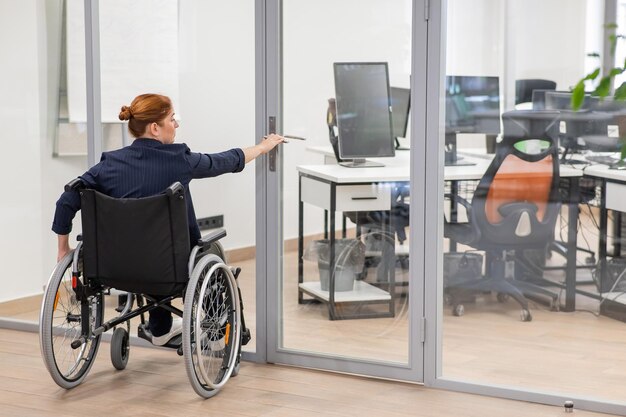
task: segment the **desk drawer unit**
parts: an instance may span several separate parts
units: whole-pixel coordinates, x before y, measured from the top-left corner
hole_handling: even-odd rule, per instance
[[[607,182],[606,185],[606,209],[614,210],[622,212],[626,212],[626,185],[617,183]]]
[[[336,205],[338,211],[362,211],[385,210],[390,210],[391,203],[390,186],[383,184],[369,184],[365,185],[355,185],[337,186],[336,191]]]
[[[336,185],[336,211],[358,211],[389,210],[391,205],[390,185],[384,183],[380,184],[346,185]],[[302,201],[326,209],[330,209],[331,189],[331,184],[324,182],[318,181],[303,176],[302,180],[301,197]]]

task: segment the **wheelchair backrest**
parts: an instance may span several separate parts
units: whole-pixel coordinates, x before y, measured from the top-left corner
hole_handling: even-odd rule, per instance
[[[188,271],[187,267],[190,250],[186,202],[183,185],[177,184],[170,187],[162,194],[144,198],[112,198],[92,189],[80,189],[83,233],[83,251],[84,273],[87,278],[95,279],[103,285],[125,291],[155,295],[171,295],[183,290],[188,278]]]

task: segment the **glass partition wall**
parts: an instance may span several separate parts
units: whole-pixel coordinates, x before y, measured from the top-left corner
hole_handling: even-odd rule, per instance
[[[439,90],[441,139],[445,144],[441,161],[444,165],[441,197],[443,253],[439,254],[442,267],[439,295],[441,375],[443,386],[465,387],[474,383],[472,391],[521,398],[531,398],[509,390],[532,391],[542,401],[557,403],[570,399],[589,408],[593,401],[624,404],[621,388],[626,382],[624,345],[626,341],[625,304],[621,304],[623,265],[618,248],[608,247],[613,258],[604,258],[603,241],[619,243],[619,215],[611,211],[606,219],[606,184],[600,175],[591,174],[603,155],[614,157],[621,147],[611,126],[619,124],[622,105],[586,96],[581,112],[572,112],[570,88],[601,62],[587,57],[587,53],[601,53],[604,39],[604,2],[551,0],[547,1],[449,0],[442,18],[445,43],[445,69]]]
[[[131,143],[134,139],[118,116],[121,106],[130,104],[136,95],[148,92],[164,94],[172,98],[179,125],[175,141],[187,144],[194,152],[213,153],[237,147],[244,148],[255,144],[254,57],[254,3],[234,0],[223,4],[191,0],[133,1],[121,7],[118,1],[98,1],[100,85],[101,119],[95,126],[101,130],[103,151],[112,150]],[[4,13],[6,34],[1,40],[18,39],[6,45],[11,57],[1,71],[5,71],[7,106],[3,114],[12,116],[6,122],[20,147],[3,154],[2,170],[6,178],[28,166],[28,177],[21,177],[35,193],[28,193],[28,200],[1,200],[6,224],[3,241],[4,253],[17,260],[15,267],[31,264],[28,280],[11,280],[0,295],[0,316],[37,323],[42,289],[56,262],[56,237],[50,230],[56,202],[66,183],[87,170],[85,26],[84,2],[79,0],[61,0],[41,2],[12,2],[19,10]],[[253,163],[241,173],[194,181],[191,186],[196,215],[204,225],[201,230],[205,233],[216,227],[224,227],[229,235],[222,240],[229,263],[243,268],[239,280],[246,309],[246,323],[254,336],[243,351],[256,351],[255,175]],[[118,297],[107,297],[106,319],[114,317]],[[75,219],[70,243],[73,248],[81,228],[79,214]],[[41,243],[42,257],[37,246],[34,256],[23,248],[32,246],[33,237]],[[139,30],[136,23],[151,18],[151,27]],[[137,332],[138,318],[132,320],[131,335]],[[9,22],[28,22],[17,28]],[[22,276],[16,269],[10,276]],[[227,35],[230,42],[220,41]]]
[[[67,124],[66,101],[67,93],[66,74],[68,70],[64,46],[65,38],[65,1],[44,1],[2,2],[0,6],[0,43],[7,56],[0,69],[3,98],[0,118],[6,129],[7,147],[0,157],[0,170],[5,184],[17,193],[7,193],[0,201],[3,234],[0,239],[7,278],[0,291],[0,318],[23,323],[36,323],[38,319],[42,288],[56,263],[57,248],[56,237],[50,230],[56,201],[68,181],[84,172],[87,167],[86,138],[82,137],[83,152],[72,152],[59,158],[58,141],[70,138],[73,134],[65,128]],[[75,245],[75,231],[71,236],[71,243]],[[75,33],[84,38],[84,29]],[[85,91],[84,76],[81,89]],[[86,100],[84,92],[79,99]],[[79,221],[74,230],[80,230]],[[80,63],[84,69],[84,59]]]

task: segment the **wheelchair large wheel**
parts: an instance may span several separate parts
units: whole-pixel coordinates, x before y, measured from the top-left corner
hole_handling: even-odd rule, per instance
[[[80,384],[89,371],[95,359],[100,342],[100,336],[90,338],[75,349],[71,347],[71,343],[81,337],[83,316],[88,317],[88,325],[91,330],[101,325],[104,312],[103,296],[101,292],[89,298],[84,313],[72,287],[72,264],[74,251],[70,251],[57,265],[51,276],[43,299],[40,317],[40,346],[45,364],[54,381],[63,388],[70,389]]]
[[[213,254],[208,254],[200,259],[193,271],[186,291],[183,316],[183,354],[190,383],[198,395],[207,399],[216,394],[226,383],[236,366],[241,340],[241,309],[235,279],[228,266],[223,263],[222,259]]]

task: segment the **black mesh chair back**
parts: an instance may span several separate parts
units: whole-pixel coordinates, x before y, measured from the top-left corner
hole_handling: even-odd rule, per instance
[[[183,185],[176,183],[161,194],[144,198],[112,198],[92,189],[80,189],[82,209],[84,273],[86,277],[94,279],[103,285],[125,291],[155,295],[173,295],[183,290],[188,280],[188,263],[190,247],[186,204]]]
[[[560,208],[559,183],[559,168],[557,143],[558,133],[558,111],[518,111],[503,113],[504,134],[502,142],[498,144],[494,158],[479,184],[472,200],[472,220],[479,231],[479,240],[472,245],[486,249],[501,249],[542,248],[553,239],[555,225]],[[529,152],[530,145],[529,140],[541,141],[534,152]]]

